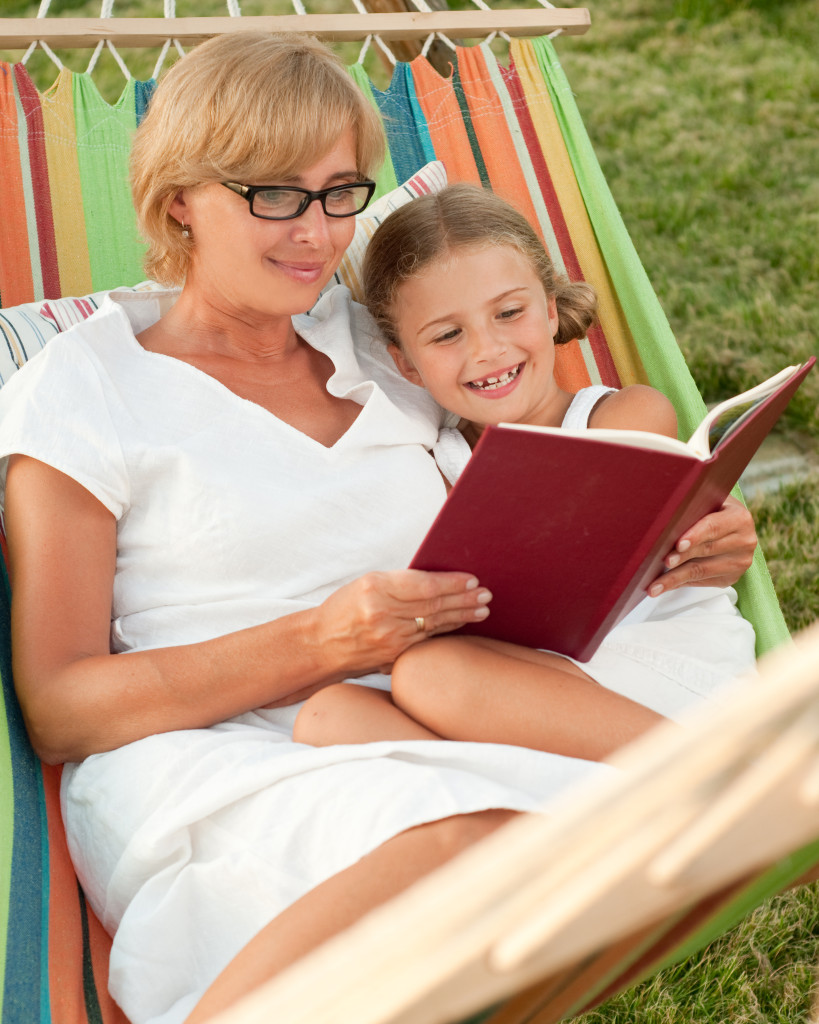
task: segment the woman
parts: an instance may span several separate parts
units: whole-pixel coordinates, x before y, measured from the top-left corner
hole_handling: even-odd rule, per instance
[[[168,284],[184,283],[176,303],[150,297],[106,304],[93,318],[53,342],[0,393],[0,454],[7,469],[4,500],[14,591],[14,669],[23,712],[36,750],[49,762],[68,762],[63,776],[63,811],[73,858],[91,902],[113,936],[110,989],[134,1023],[201,1021],[516,813],[534,807],[577,777],[607,768],[568,758],[488,744],[388,743],[317,750],[291,742],[300,699],[333,682],[352,677],[386,689],[384,671],[413,643],[486,615],[490,595],[468,574],[424,574],[403,569],[444,497],[444,484],[428,452],[438,433],[438,408],[394,373],[371,319],[338,288],[307,316],[349,243],[382,147],[378,121],[338,62],[316,42],[239,32],[204,44],[176,65],[160,84],[133,146],[133,192],[142,230],[150,242],[147,273]],[[667,587],[706,577],[733,583],[749,561],[754,535],[746,513],[729,508],[692,529]]]

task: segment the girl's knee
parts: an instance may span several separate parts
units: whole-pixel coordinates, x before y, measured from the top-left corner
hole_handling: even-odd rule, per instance
[[[396,705],[434,730],[451,714],[457,713],[467,695],[463,690],[468,687],[467,675],[464,671],[464,640],[460,638],[441,637],[430,640],[407,649],[396,661],[392,670],[391,689]]]
[[[337,683],[325,687],[313,694],[305,701],[296,718],[293,729],[293,738],[295,742],[318,746],[326,744],[325,731],[329,724],[334,724],[337,716],[352,696],[353,684]]]

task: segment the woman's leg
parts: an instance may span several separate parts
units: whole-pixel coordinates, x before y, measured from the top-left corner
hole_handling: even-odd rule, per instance
[[[325,687],[308,698],[298,715],[294,726],[293,737],[296,742],[319,746],[338,744],[366,743],[384,740],[441,739],[438,735],[421,725],[397,708],[387,692],[356,684],[340,683]]]
[[[401,710],[445,739],[506,743],[592,760],[602,760],[664,719],[657,713],[598,684],[570,662],[556,655],[480,638],[462,637],[440,637],[408,649],[394,664],[392,678],[393,701]]]
[[[515,811],[492,810],[444,819],[413,828],[391,839],[350,867],[318,886],[280,914],[251,941],[216,979],[185,1023],[201,1024],[227,1007],[324,942],[462,851],[514,817]]]

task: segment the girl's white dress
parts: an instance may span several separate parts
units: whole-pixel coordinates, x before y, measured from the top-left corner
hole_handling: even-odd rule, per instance
[[[327,391],[362,405],[357,420],[334,446],[326,448],[182,361],[144,351],[134,337],[159,317],[162,299],[154,294],[107,302],[91,319],[56,338],[0,391],[0,481],[4,486],[7,455],[23,452],[77,479],[117,518],[118,550],[110,645],[118,652],[197,642],[316,604],[340,586],[369,570],[405,568],[444,498],[444,484],[429,452],[438,436],[440,412],[424,392],[398,377],[370,318],[341,287],[330,292],[311,315],[293,318],[298,334],[335,364]],[[114,937],[109,988],[134,1024],[179,1024],[218,973],[267,922],[299,897],[409,826],[493,807],[532,810],[579,779],[612,770],[602,765],[501,745],[430,742],[390,742],[319,749],[295,744],[290,736],[297,707],[247,713],[211,728],[159,734],[65,768],[62,808],[72,855],[91,904]],[[370,685],[388,687],[387,677],[369,676]]]
[[[677,718],[685,709],[705,698],[712,698],[725,681],[754,670],[755,637],[752,626],[738,613],[734,588],[685,587],[654,598],[646,596],[606,637],[589,662],[574,662],[597,682],[670,718]],[[433,450],[438,464],[451,483],[457,479],[472,454],[462,435],[454,427],[442,427]],[[579,431],[588,427],[589,416],[599,401],[615,389],[596,385],[581,390],[575,397],[560,426]]]

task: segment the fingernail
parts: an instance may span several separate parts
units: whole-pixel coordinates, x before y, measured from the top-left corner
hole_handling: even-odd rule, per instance
[[[489,610],[486,606],[475,609],[474,614],[474,618],[480,620],[485,619],[489,614]]]
[[[472,590],[478,587],[479,582],[477,578],[471,577],[466,583],[466,590]]]
[[[681,560],[679,554],[671,554],[666,561],[666,565],[670,568],[672,568],[679,564]]]
[[[688,550],[691,546],[690,540],[684,539],[685,540],[680,540],[676,546],[679,552],[684,552]]]
[[[478,603],[484,605],[489,603],[492,598],[492,593],[488,590],[484,589],[478,594],[477,599]]]
[[[655,597],[659,596],[665,590],[662,584],[657,583],[653,585],[649,588],[649,592],[650,596]]]

